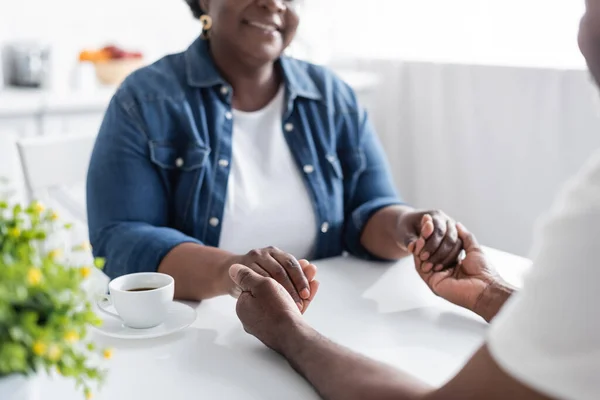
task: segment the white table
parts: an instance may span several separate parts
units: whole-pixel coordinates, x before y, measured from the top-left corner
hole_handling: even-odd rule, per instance
[[[459,370],[472,353],[481,345],[488,325],[477,316],[436,298],[419,278],[410,259],[406,259],[396,264],[373,264],[347,258],[337,258],[318,262],[321,290],[306,317],[313,326],[328,337],[359,352],[391,364],[434,385],[442,384]],[[97,400],[142,399],[148,400],[205,399],[305,400],[318,398],[312,387],[293,371],[284,359],[244,332],[235,312],[235,301],[227,296],[200,303],[197,307],[198,318],[191,328],[172,336],[153,340],[129,341],[111,339],[95,334],[94,339],[98,344],[115,348],[115,357],[109,362],[110,372],[104,389],[95,395]],[[523,275],[530,264],[528,260],[489,249],[490,256],[506,279],[519,287]],[[53,381],[43,377],[40,383],[42,399],[81,400],[81,394],[75,391],[70,381]]]

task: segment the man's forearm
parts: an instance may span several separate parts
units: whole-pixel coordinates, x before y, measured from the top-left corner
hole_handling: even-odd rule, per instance
[[[325,400],[355,400],[363,399],[382,400],[422,399],[427,394],[431,392],[431,388],[422,382],[393,368],[355,353],[325,338],[306,325],[302,325],[289,330],[285,343],[281,352],[288,360],[294,369],[307,379]]]
[[[361,236],[361,244],[371,253],[383,259],[390,260],[397,260],[410,254],[406,248],[406,244],[399,241],[398,234],[398,226],[400,218],[407,212],[413,211],[413,208],[406,206],[391,206],[380,210],[371,217],[366,224]]]
[[[473,310],[477,314],[484,318],[489,324],[498,313],[515,291],[515,290],[503,281],[497,281],[490,284],[481,295],[477,301]]]
[[[182,300],[189,300],[198,301],[227,294],[233,285],[229,277],[227,260],[232,259],[233,254],[213,247],[204,246],[193,243],[183,243],[170,251],[160,264],[158,271],[172,276],[175,280],[175,298]]]

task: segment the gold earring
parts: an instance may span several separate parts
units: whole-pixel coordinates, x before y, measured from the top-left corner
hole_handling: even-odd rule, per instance
[[[201,37],[204,39],[208,39],[209,37],[209,31],[212,27],[212,19],[209,15],[203,14],[199,19],[201,23],[202,27],[202,33]]]

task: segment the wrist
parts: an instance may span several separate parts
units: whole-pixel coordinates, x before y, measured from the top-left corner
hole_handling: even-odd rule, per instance
[[[277,351],[288,359],[294,359],[314,340],[320,336],[310,325],[308,325],[302,317],[296,316],[292,316],[289,321],[283,323],[280,337],[281,339]]]
[[[413,224],[410,217],[417,211],[411,207],[405,206],[397,206],[396,219],[394,226],[394,230],[390,233],[398,245],[403,251],[408,251],[408,238],[413,236],[414,232]]]
[[[513,293],[515,291],[508,284],[500,279],[496,279],[491,281],[480,295],[475,303],[472,311],[484,318],[489,324]]]

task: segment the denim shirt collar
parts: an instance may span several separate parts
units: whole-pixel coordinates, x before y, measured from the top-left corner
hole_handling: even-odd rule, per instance
[[[209,52],[208,41],[198,38],[192,44],[185,52],[185,57],[187,73],[187,81],[190,86],[195,87],[204,88],[228,84],[218,71]],[[313,100],[321,100],[323,96],[302,64],[291,58],[283,56],[279,59],[279,63],[282,69],[289,99],[292,101],[297,97],[301,97]]]

